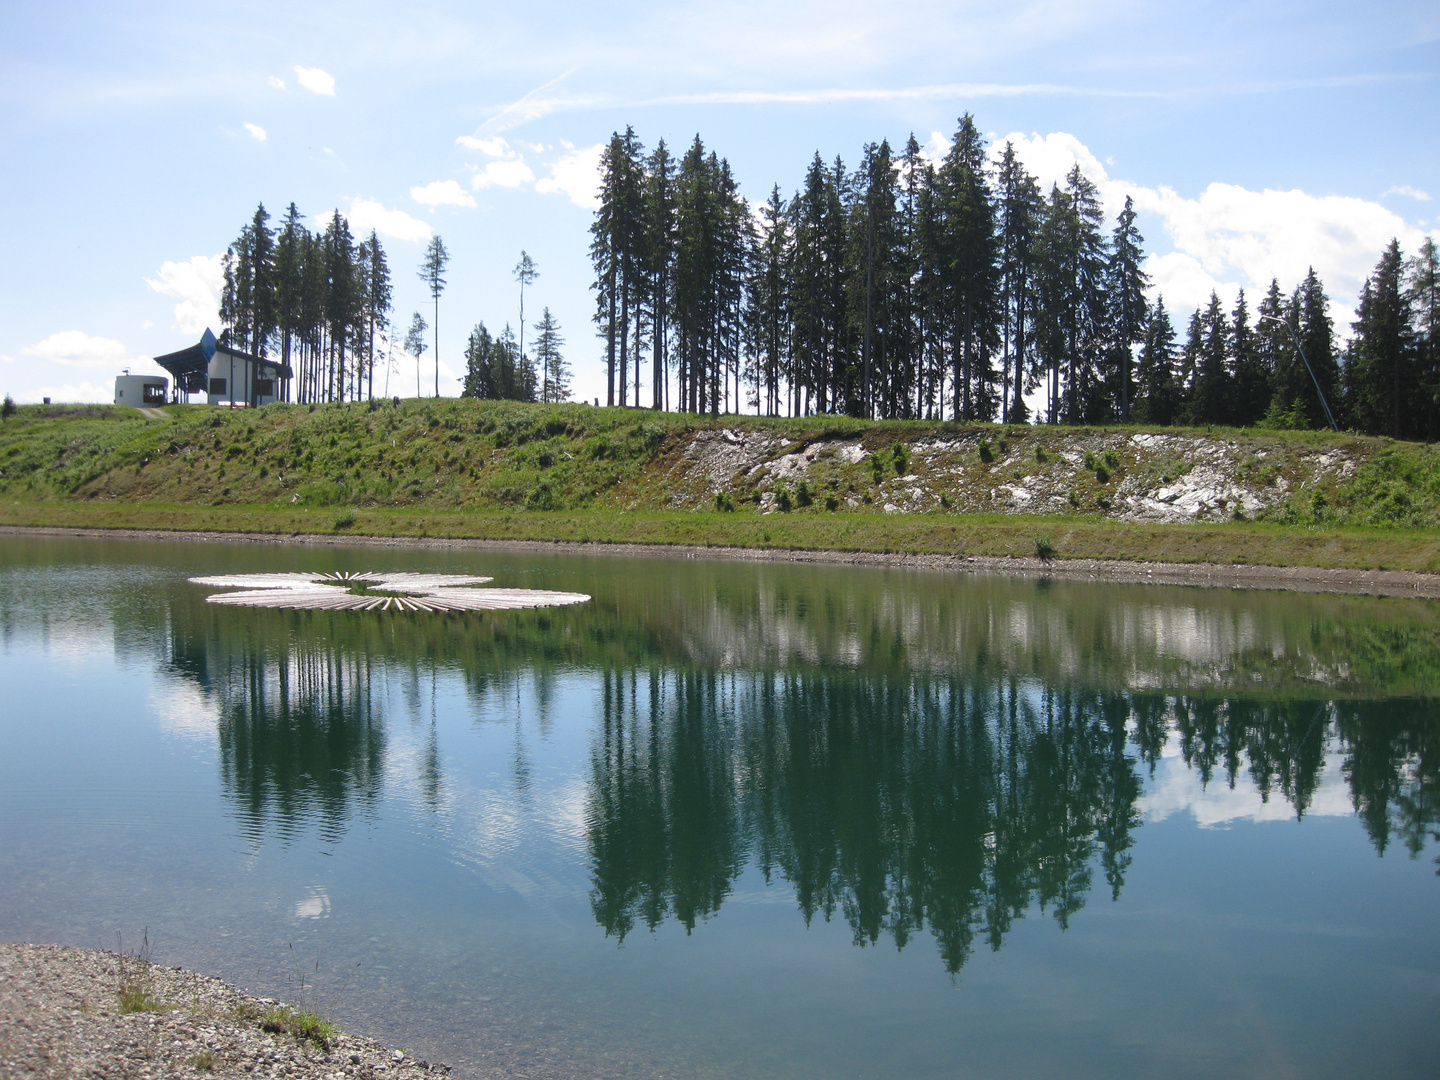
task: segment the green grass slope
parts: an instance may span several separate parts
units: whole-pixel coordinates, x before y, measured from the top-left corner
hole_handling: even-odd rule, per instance
[[[616,539],[892,550],[946,550],[1112,554],[1131,557],[1221,558],[1348,565],[1352,556],[1314,554],[1319,533],[1352,534],[1344,546],[1381,551],[1355,564],[1425,566],[1440,519],[1440,454],[1433,447],[1317,432],[1035,427],[809,418],[700,417],[588,406],[421,399],[392,404],[276,405],[253,411],[168,406],[164,421],[110,406],[26,406],[0,426],[0,519],[9,523],[145,525],[285,531],[343,528],[398,534],[481,535],[476,530],[519,538]],[[1199,537],[1249,537],[1241,546]]]

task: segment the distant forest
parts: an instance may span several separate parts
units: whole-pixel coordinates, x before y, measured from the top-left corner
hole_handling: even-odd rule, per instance
[[[866,417],[1087,424],[1113,422],[1313,428],[1329,425],[1399,438],[1433,440],[1440,432],[1440,258],[1431,239],[1408,261],[1393,240],[1364,286],[1348,346],[1337,345],[1323,284],[1313,270],[1288,294],[1273,280],[1253,312],[1243,292],[1228,312],[1216,295],[1191,317],[1181,342],[1162,298],[1148,302],[1143,244],[1130,198],[1113,223],[1105,220],[1095,185],[1076,167],[1046,194],[1007,143],[995,163],[968,113],[939,165],[927,160],[913,134],[898,158],[886,141],[864,146],[858,170],[813,157],[801,191],[786,200],[777,185],[755,214],[741,196],[728,163],[696,139],[678,161],[661,140],[648,155],[630,127],[612,137],[603,155],[601,200],[591,229],[598,325],[605,352],[608,403],[711,413],[750,410],[769,415],[827,412]],[[1033,417],[1024,396],[1043,389],[1043,402]]]

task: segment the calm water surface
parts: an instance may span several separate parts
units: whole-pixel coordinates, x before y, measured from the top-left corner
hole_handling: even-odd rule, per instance
[[[509,1071],[558,1077],[1336,1077],[1440,1074],[1440,607],[1424,602],[1036,581],[865,569],[369,549],[22,539],[0,538],[0,938],[136,948],[147,931],[158,961],[214,972],[257,992],[303,998],[349,1025],[478,1077]],[[289,612],[216,607],[187,576],[227,572],[362,569],[486,573],[499,585],[584,591],[595,598],[579,608],[492,614]]]

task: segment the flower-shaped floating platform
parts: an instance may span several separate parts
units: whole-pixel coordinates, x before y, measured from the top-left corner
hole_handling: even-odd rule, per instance
[[[257,607],[342,610],[471,611],[522,609],[577,604],[591,599],[585,594],[528,589],[473,588],[494,579],[482,576],[436,574],[363,572],[318,574],[286,573],[245,574],[189,578],[192,583],[220,588],[239,588],[246,591],[217,593],[206,598],[211,603]]]

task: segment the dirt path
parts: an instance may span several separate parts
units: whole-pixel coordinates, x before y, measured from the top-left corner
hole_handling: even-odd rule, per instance
[[[163,530],[106,529],[0,526],[0,536],[16,536],[213,542],[507,552],[685,559],[708,559],[886,567],[982,574],[1245,589],[1258,589],[1440,599],[1440,575],[1410,571],[1118,560],[978,556],[668,545],[359,536],[322,534],[285,535]]]

